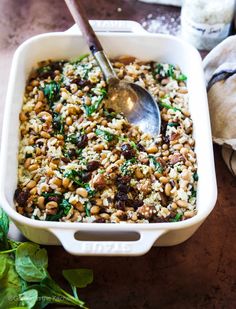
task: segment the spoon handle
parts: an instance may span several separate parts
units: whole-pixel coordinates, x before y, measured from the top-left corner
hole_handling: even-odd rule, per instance
[[[116,75],[109,60],[103,50],[103,48],[95,33],[90,24],[87,17],[82,5],[81,4],[80,0],[65,0],[66,3],[75,21],[81,30],[82,33],[88,45],[90,50],[94,56],[98,63],[107,81],[116,78]]]

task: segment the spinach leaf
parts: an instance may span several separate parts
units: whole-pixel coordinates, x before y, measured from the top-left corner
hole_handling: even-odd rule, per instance
[[[183,74],[179,74],[177,78],[176,76],[176,80],[179,81],[183,81],[187,80],[187,76]]]
[[[14,288],[17,292],[20,291],[21,287],[21,283],[20,278],[17,273],[15,267],[14,263],[14,259],[8,254],[4,254],[5,258],[6,258],[5,263],[7,263],[5,270],[3,270],[3,274],[1,279],[0,277],[0,287],[3,288]],[[1,309],[1,305],[0,307]]]
[[[51,197],[61,197],[62,195],[58,193],[50,192],[42,192],[42,196],[47,200]]]
[[[37,74],[38,72],[39,76],[43,76],[46,72],[47,73],[51,72],[52,69],[51,66],[47,65],[45,66],[39,67],[37,70]]]
[[[191,191],[191,198],[196,198],[197,194],[197,192],[192,186]]]
[[[58,220],[64,216],[64,212],[63,209],[60,209],[56,214],[52,215],[50,214],[49,216],[49,213],[46,217],[46,221],[60,221]]]
[[[8,247],[7,235],[9,230],[9,219],[7,215],[3,210],[4,209],[0,208],[0,250],[4,250],[8,249],[9,245]]]
[[[87,183],[83,185],[85,186],[84,187],[88,193],[88,195],[92,197],[93,196],[95,196],[93,195],[97,192],[96,191],[91,189],[90,185]]]
[[[88,52],[87,54],[81,55],[81,56],[74,59],[70,61],[70,64],[77,64],[90,55],[89,54]]]
[[[112,110],[112,111],[107,110],[109,109],[104,109],[103,112],[106,118],[111,119],[115,118],[117,115],[117,113],[116,112]]]
[[[81,176],[80,172],[79,172],[75,170],[71,170],[69,171],[65,173],[64,172],[64,177],[65,177],[71,180],[77,184],[79,186],[84,186],[84,184],[82,180],[81,181]]]
[[[6,254],[1,254],[0,257],[0,280],[5,276],[8,271],[9,267],[8,260],[8,255]]]
[[[107,94],[107,93],[106,89],[101,89],[101,94],[97,99],[92,105],[88,105],[84,104],[83,106],[87,115],[87,116],[91,116],[99,107],[101,103]]]
[[[193,177],[194,181],[198,181],[199,177],[197,172],[196,171],[193,175]]]
[[[69,202],[68,200],[64,199],[63,198],[59,204],[59,209],[57,213],[52,215],[47,215],[46,218],[47,221],[59,221],[59,219],[67,215],[69,212],[72,206]]]
[[[173,127],[177,127],[181,124],[175,122],[171,122],[167,124],[168,126]]]
[[[55,303],[63,305],[78,306],[82,308],[86,308],[85,303],[78,298],[76,287],[73,288],[75,297],[64,290],[55,282],[52,279],[47,271],[48,261],[46,249],[40,249],[39,245],[32,243],[19,243],[8,239],[11,249],[0,252],[0,309],[19,309],[44,308],[51,303]],[[85,285],[89,283],[89,280],[84,273],[83,284]],[[67,207],[69,203],[65,200],[62,200],[62,206]],[[7,233],[8,229],[7,224],[3,229],[5,234]],[[48,197],[53,195],[48,192]],[[16,250],[13,255],[12,250]]]
[[[20,300],[22,305],[27,306],[28,309],[30,309],[34,307],[37,301],[38,297],[38,291],[35,289],[30,289],[20,294],[19,297]]]
[[[50,105],[55,102],[59,100],[60,98],[60,84],[55,81],[51,81],[50,83],[45,84],[44,88],[43,89],[44,94],[46,98],[47,98]]]
[[[33,154],[31,153],[26,153],[25,156],[26,160],[28,158],[32,158],[33,156]]]
[[[105,130],[97,129],[95,131],[96,136],[97,135],[101,135],[105,140],[109,142],[116,138],[117,137],[116,135],[109,132]]]
[[[64,177],[68,178],[74,182],[74,183],[80,187],[81,187],[85,188],[90,196],[93,196],[95,194],[95,190],[92,190],[89,184],[82,181],[83,171],[79,171],[71,170],[64,174]]]
[[[176,222],[181,221],[183,215],[181,213],[177,213],[175,217],[170,219],[170,222]]]
[[[150,155],[148,156],[150,161],[151,165],[153,165],[154,169],[159,173],[162,173],[163,171],[163,167],[160,162],[156,161],[156,158],[154,156]]]
[[[61,114],[57,113],[58,112],[53,112],[53,121],[52,126],[53,124],[53,129],[54,129],[56,133],[60,134],[64,134],[64,124],[62,119]]]
[[[162,64],[158,63],[157,65],[156,63],[156,68],[154,70],[154,75],[159,74],[161,78],[165,78],[170,77],[178,81],[183,81],[187,80],[187,76],[181,73],[180,73],[177,77],[175,73],[175,69],[174,65],[170,64],[169,64],[166,69]]]
[[[58,303],[71,305],[75,305],[79,306],[83,308],[87,308],[84,306],[84,302],[71,296],[71,295],[62,289],[61,288],[56,282],[49,277],[46,277],[46,278],[42,280],[40,284],[42,290],[43,289],[45,294],[45,291],[49,297],[48,299],[50,303]]]
[[[174,107],[160,100],[159,103],[160,106],[167,109],[173,109],[174,111],[178,111],[182,112],[181,109]]]
[[[47,251],[44,249],[40,249],[39,245],[33,243],[29,243],[25,242],[27,243],[23,243],[17,248],[15,258],[15,264],[16,270],[20,277],[24,280],[28,282],[39,282],[44,279],[47,275],[47,270],[48,262]]]
[[[169,78],[170,77],[174,78],[175,77],[174,70],[174,66],[171,64],[169,64],[168,67],[166,74]]]
[[[13,307],[17,307],[19,304],[19,300],[18,291],[12,287],[10,287],[0,290],[0,308],[3,309],[8,309]]]
[[[86,216],[89,217],[91,216],[90,209],[89,205],[90,207],[90,203],[86,202],[85,203],[85,208]]]
[[[132,165],[137,162],[136,158],[132,157],[134,158],[127,160],[126,161],[120,168],[121,172],[123,176],[130,174],[131,172],[129,168]]]
[[[77,144],[78,140],[78,136],[75,134],[71,134],[66,137],[66,141],[72,143],[73,144]]]
[[[48,280],[53,281],[53,280],[47,277],[43,281],[36,285],[33,285],[30,287],[38,291],[38,299],[36,303],[35,308],[45,308],[47,305],[52,304],[74,305],[74,300],[76,301],[69,293],[68,295],[70,296],[67,297],[61,293],[64,292],[58,285],[56,291],[55,288],[51,283],[49,287],[46,283]]]
[[[69,212],[72,206],[69,202],[68,200],[64,199],[63,199],[59,206],[62,210],[63,209],[64,216],[65,214],[66,216]]]
[[[163,64],[158,63],[157,65],[156,63],[156,69],[155,67],[154,73],[160,75],[161,78],[172,77],[173,79],[175,75],[174,72],[174,66],[171,64],[168,65],[166,69]]]
[[[159,74],[161,77],[165,77],[165,75],[164,66],[162,64],[158,63],[156,65],[156,69],[155,67],[154,72],[155,74]]]
[[[66,269],[68,270],[63,270],[63,272],[62,272],[65,279],[69,282],[71,286],[74,286],[78,288],[83,288],[92,283],[93,281],[93,271],[90,269]]]
[[[131,141],[130,140],[130,144],[132,148],[137,149],[137,146],[135,142]]]
[[[21,307],[12,307],[9,309],[28,309],[28,307],[24,307],[20,306]]]

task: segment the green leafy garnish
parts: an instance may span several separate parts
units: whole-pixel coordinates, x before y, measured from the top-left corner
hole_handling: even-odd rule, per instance
[[[159,103],[160,106],[167,109],[171,109],[175,111],[179,111],[182,112],[181,109],[174,107],[160,100]]]
[[[65,177],[71,180],[79,186],[83,186],[82,187],[85,185],[81,179],[81,173],[75,170],[71,170],[67,172],[64,174],[64,178]]]
[[[170,222],[176,222],[181,221],[183,215],[181,213],[177,213],[175,217],[170,219]]]
[[[129,139],[126,137],[118,136],[119,141],[123,142],[127,142]]]
[[[103,112],[105,116],[109,119],[112,119],[116,117],[117,113],[114,111],[109,112],[107,109],[104,109]]]
[[[115,139],[116,137],[116,135],[105,130],[97,129],[95,131],[96,136],[97,135],[98,135],[102,136],[105,140],[109,142]]]
[[[67,215],[69,212],[72,206],[69,202],[68,200],[64,199],[63,199],[60,204],[59,206],[61,210],[62,208],[63,210],[64,215]]]
[[[198,181],[199,177],[197,172],[196,171],[193,175],[193,177],[194,181]]]
[[[73,144],[77,144],[78,140],[78,136],[75,134],[71,134],[66,137],[66,141],[72,143]]]
[[[136,142],[130,141],[130,144],[132,148],[137,149],[137,145],[134,143]]]
[[[81,187],[85,188],[88,193],[89,196],[93,196],[95,194],[95,190],[92,190],[89,184],[82,181],[83,171],[79,171],[71,170],[64,174],[64,177],[69,178],[71,180],[80,187]]]
[[[44,94],[46,98],[47,98],[50,105],[55,102],[59,100],[60,98],[60,84],[55,81],[51,81],[50,83],[45,84],[44,88],[43,89]]]
[[[167,76],[174,78],[175,76],[174,71],[174,67],[171,63],[170,65],[169,63],[167,71]]]
[[[33,154],[31,153],[26,153],[25,156],[26,160],[28,158],[32,158],[33,156]]]
[[[54,112],[53,113],[53,129],[54,129],[56,133],[60,134],[64,134],[64,125],[63,120],[61,114]]]
[[[59,204],[58,210],[56,214],[49,214],[46,216],[46,220],[49,221],[57,221],[68,214],[72,206],[66,199],[63,199],[58,202]],[[61,195],[57,194],[58,195],[53,195],[56,196],[61,197]]]
[[[163,167],[160,162],[158,162],[154,156],[150,155],[148,156],[150,161],[150,162],[153,166],[156,171],[161,174],[163,171]]]
[[[42,192],[42,196],[46,198],[44,199],[48,199],[50,197],[61,197],[61,194],[52,192]]]
[[[107,93],[106,89],[102,88],[104,89],[101,89],[101,94],[97,99],[92,105],[88,105],[84,104],[83,106],[85,110],[87,116],[91,116],[99,107],[101,103],[107,94]]]
[[[79,57],[75,58],[70,61],[70,64],[77,64],[81,62],[81,61],[89,56],[89,53],[82,55]]]
[[[130,174],[131,172],[129,168],[131,166],[137,162],[137,159],[133,157],[132,159],[126,160],[126,161],[120,168],[122,175],[125,175],[123,176]]]
[[[8,226],[8,217],[0,210],[2,222],[0,220],[1,233],[3,230],[4,236],[0,238],[0,309],[35,309],[44,308],[50,304],[66,305],[75,307],[86,308],[85,304],[78,296],[77,288],[85,287],[93,281],[93,274],[91,270],[87,269],[74,269],[64,270],[63,274],[70,284],[73,292],[73,295],[62,289],[51,277],[48,271],[48,257],[46,249],[41,249],[39,245],[29,242],[16,242],[7,238]]]
[[[156,69],[155,67],[154,73],[159,75],[163,78],[170,77],[174,78],[174,66],[171,64],[168,65],[166,70],[163,65],[159,63],[157,64],[156,65]]]
[[[176,79],[176,80],[181,81],[183,81],[187,80],[187,76],[183,74],[179,74],[178,78],[177,76]]]
[[[178,127],[179,125],[179,123],[173,122],[166,124],[171,127]]]
[[[95,196],[93,195],[97,192],[96,191],[91,189],[90,185],[87,183],[83,185],[85,186],[84,187],[88,193],[88,195],[92,197],[93,196]]]
[[[46,217],[46,221],[59,221],[59,219],[60,219],[64,216],[64,212],[63,209],[60,209],[57,213],[53,215],[54,214],[48,214]]]
[[[157,65],[156,63],[156,68],[154,70],[154,75],[159,74],[161,78],[165,78],[170,77],[175,80],[179,81],[183,81],[187,80],[187,76],[181,73],[180,73],[177,77],[175,73],[175,69],[174,65],[170,64],[169,63],[166,69],[162,64],[158,63]]]
[[[197,192],[192,186],[191,192],[191,196],[192,198],[196,198],[197,194]]]
[[[39,74],[42,73],[46,73],[50,71],[51,69],[52,68],[48,65],[40,67],[37,69],[37,71]]]
[[[91,216],[89,204],[88,202],[85,202],[84,207],[85,205],[85,208],[86,216],[89,217]]]

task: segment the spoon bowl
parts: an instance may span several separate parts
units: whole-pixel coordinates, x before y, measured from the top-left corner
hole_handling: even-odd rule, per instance
[[[151,94],[142,87],[137,84],[124,82],[114,78],[114,79],[110,81],[108,91],[108,98],[105,102],[105,106],[113,109],[117,112],[122,113],[126,116],[129,122],[139,126],[142,131],[154,135],[159,134],[161,122],[159,108],[157,108],[157,104]]]

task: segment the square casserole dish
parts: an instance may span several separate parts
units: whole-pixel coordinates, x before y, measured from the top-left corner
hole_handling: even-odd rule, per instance
[[[16,212],[13,199],[14,193],[17,186],[17,179],[19,132],[19,113],[21,109],[26,81],[31,70],[40,61],[48,59],[56,60],[63,59],[69,59],[88,52],[87,46],[78,28],[74,26],[66,32],[48,33],[33,37],[24,42],[16,51],[13,60],[7,94],[2,140],[0,167],[0,201],[1,205],[22,233],[30,240],[40,244],[51,245],[61,244],[70,254],[83,255],[141,255],[147,252],[153,245],[162,246],[169,246],[178,244],[188,239],[199,227],[213,209],[216,202],[217,192],[211,134],[208,106],[201,58],[197,50],[187,43],[173,36],[147,33],[138,23],[127,21],[91,21],[96,31],[101,31],[98,36],[110,59],[121,55],[131,55],[143,60],[151,60],[179,65],[181,69],[188,77],[189,107],[193,121],[194,135],[196,146],[195,150],[197,155],[199,182],[197,192],[197,215],[182,222],[139,224],[76,223],[50,222],[33,220],[25,217]]]

